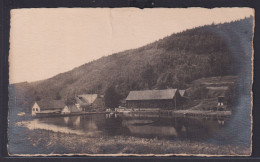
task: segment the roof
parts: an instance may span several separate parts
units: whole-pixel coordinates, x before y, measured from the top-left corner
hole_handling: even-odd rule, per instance
[[[186,90],[179,90],[180,95],[183,97],[185,94]]]
[[[98,95],[96,94],[84,94],[80,95],[77,95],[76,99],[79,104],[89,104],[87,105],[91,104],[97,99]]]
[[[130,91],[129,95],[127,96],[126,100],[156,100],[169,99],[173,99],[177,91],[177,89],[167,89],[163,90],[151,90],[135,91]]]
[[[41,99],[43,100],[37,101],[36,102],[39,106],[41,110],[46,109],[60,109],[64,108],[65,105],[63,101],[61,100],[45,99]]]
[[[43,110],[45,111],[36,112],[39,114],[44,114],[53,113],[57,113],[61,111],[58,110]]]

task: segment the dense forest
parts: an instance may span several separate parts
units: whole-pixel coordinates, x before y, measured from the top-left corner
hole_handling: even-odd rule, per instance
[[[91,93],[103,94],[108,88],[113,87],[122,99],[132,90],[154,89],[179,88],[183,89],[187,88],[191,82],[197,79],[205,77],[233,75],[242,75],[248,71],[248,65],[251,65],[251,54],[247,48],[252,47],[253,17],[245,19],[223,24],[212,24],[176,33],[140,48],[125,51],[113,54],[85,64],[70,71],[59,74],[49,79],[30,83],[17,84],[17,87],[26,85],[26,96],[32,100],[39,100],[45,98],[61,99],[64,100],[76,94]]]

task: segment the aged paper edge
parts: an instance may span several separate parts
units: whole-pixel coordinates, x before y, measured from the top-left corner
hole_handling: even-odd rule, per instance
[[[250,113],[251,121],[251,135],[250,152],[251,153],[242,155],[240,154],[232,155],[226,154],[228,155],[223,155],[203,154],[10,154],[8,148],[8,142],[7,145],[7,151],[9,156],[13,157],[17,156],[22,157],[49,157],[53,156],[60,157],[64,156],[65,157],[77,156],[96,157],[100,156],[101,157],[110,157],[108,156],[115,157],[121,157],[119,156],[126,157],[139,157],[143,156],[148,157],[167,157],[188,156],[193,157],[191,156],[198,157],[248,157],[252,155],[252,147],[253,127],[253,115],[252,117],[253,109],[253,90],[254,68],[254,44],[253,40],[254,40],[255,19],[255,9],[250,7],[215,7],[211,9],[218,8],[248,8],[252,9],[254,13],[253,16],[254,17],[253,21],[253,25],[252,29],[253,33],[252,38],[252,55],[251,59],[252,63],[252,68],[251,75],[252,73],[251,82],[251,93],[250,91],[251,99],[251,115]],[[210,8],[196,7],[190,7],[186,8],[182,8],[184,9],[195,8],[199,8],[208,9]],[[39,9],[37,8],[20,8],[20,9],[17,10],[23,9]],[[137,8],[135,7],[119,7],[122,8]],[[58,7],[61,8],[65,9],[69,9],[71,8],[63,7]],[[40,8],[43,9],[57,9],[55,8]],[[79,9],[84,9],[84,7],[79,7]],[[10,15],[12,10],[16,10],[18,9],[13,9],[11,10],[10,11]],[[157,7],[157,9],[160,8],[165,8],[163,7]],[[9,39],[9,43],[11,43],[10,38]],[[9,52],[9,54],[11,49],[10,47]],[[9,103],[8,105],[8,110],[9,108]],[[9,123],[9,118],[8,120],[8,125]],[[145,8],[148,9],[150,8]],[[9,64],[10,66],[10,61]]]

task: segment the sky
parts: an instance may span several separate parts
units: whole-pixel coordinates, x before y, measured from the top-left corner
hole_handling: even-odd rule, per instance
[[[214,23],[222,23],[245,18],[254,15],[254,10],[249,8],[222,8],[208,9],[198,8],[178,9],[158,8],[148,9],[126,8],[108,9],[110,8],[64,8],[46,9],[43,8],[39,9],[15,9],[11,10],[10,48],[9,59],[9,80],[10,84],[27,81],[30,82],[50,78],[60,73],[65,72],[91,61],[117,52],[140,47],[175,33],[188,29]]]

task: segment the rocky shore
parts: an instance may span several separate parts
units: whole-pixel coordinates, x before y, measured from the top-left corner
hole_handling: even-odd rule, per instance
[[[43,155],[41,156],[62,154],[65,155],[70,155],[74,154],[79,155],[88,155],[92,156],[96,154],[103,155],[115,154],[120,155],[125,155],[140,154],[152,156],[152,155],[156,155],[160,156],[177,154],[178,155],[183,155],[206,156],[211,155],[216,156],[220,155],[225,156],[231,155],[233,156],[250,155],[249,148],[243,146],[223,145],[218,145],[204,142],[200,142],[176,140],[164,140],[155,138],[151,139],[134,137],[119,136],[95,137],[90,137],[85,135],[81,135],[49,131],[47,130],[36,129],[34,130],[29,130],[29,135],[26,140],[31,144],[35,152],[30,152],[31,156]],[[28,155],[26,151],[22,155]]]

